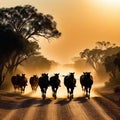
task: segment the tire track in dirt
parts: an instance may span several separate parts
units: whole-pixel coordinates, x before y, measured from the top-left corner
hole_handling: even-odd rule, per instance
[[[34,99],[31,104],[31,105],[25,115],[23,119],[24,120],[34,120],[35,118],[35,113],[39,111],[39,105],[41,104],[41,100],[39,99]],[[41,107],[41,109],[42,109],[42,108]],[[36,120],[37,120],[37,119],[36,118]]]
[[[52,103],[51,99],[48,99],[44,100],[39,100],[37,105],[36,108],[36,109],[34,113],[33,119],[30,118],[30,120],[47,120],[49,116],[50,116],[52,111],[48,114],[48,110],[50,106]],[[53,120],[51,119],[50,119],[48,120]]]
[[[80,99],[73,100],[70,104],[72,105],[71,108],[75,108],[73,110],[75,116],[77,116],[76,119],[77,120],[78,120],[78,118],[82,119],[83,120],[94,120],[92,119],[97,120],[112,120],[112,118],[105,112],[103,108],[101,108],[101,106],[92,99],[90,100],[88,100],[84,98],[78,98]]]
[[[67,120],[65,119],[70,120],[72,120],[72,114],[71,110],[70,110],[68,105],[69,103],[70,102],[65,99],[59,99],[55,104],[57,107],[57,114],[58,120]]]
[[[75,101],[71,101],[69,105],[70,108],[73,114],[73,116],[72,114],[73,120],[89,120],[89,118],[83,108],[82,105],[78,105]]]
[[[119,107],[114,103],[110,100],[106,98],[102,97],[97,98],[99,97],[97,97],[93,99],[95,100],[93,101],[96,101],[96,103],[100,104],[101,108],[105,110],[104,111],[113,119],[116,120],[120,119],[120,107]]]
[[[76,98],[70,101],[66,99],[60,99],[60,98],[55,100],[51,99],[42,100],[37,98],[26,98],[23,100],[18,104],[12,108],[7,111],[11,111],[2,118],[2,120],[42,120],[94,120],[111,120],[120,118],[120,113],[119,115],[120,109],[120,108],[113,104],[108,100],[101,97],[94,97],[89,100],[86,99],[82,97],[78,98]]]
[[[80,105],[77,105],[75,101],[70,101],[66,99],[62,100],[60,100],[55,104],[59,104],[56,106],[58,106],[58,110],[57,108],[58,112],[59,120],[67,120],[65,119],[70,120],[89,120],[89,119],[84,111]]]
[[[93,98],[92,100],[91,98],[90,103],[94,108],[100,115],[104,120],[113,120],[107,113],[101,106],[101,104],[98,104]],[[97,117],[96,116],[96,118],[97,118]]]
[[[58,113],[58,108],[56,104],[55,104],[57,100],[55,100],[53,99],[51,103],[49,105],[47,112],[47,118],[44,120],[59,120]]]
[[[28,99],[29,98],[26,99],[21,103],[15,106],[14,105],[12,111],[11,111],[2,119],[5,120],[19,120],[23,119],[26,113],[31,105],[31,103],[32,105],[34,100],[32,98]]]

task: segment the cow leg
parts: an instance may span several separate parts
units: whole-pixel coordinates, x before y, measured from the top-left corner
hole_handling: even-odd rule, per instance
[[[55,90],[55,89],[52,85],[52,91],[54,94]]]
[[[68,86],[67,89],[67,94],[68,92],[67,98],[69,98],[70,90]]]
[[[45,87],[45,94],[46,94],[48,87],[49,86]]]
[[[46,97],[46,89],[45,88],[41,88],[42,95],[43,101]]]
[[[57,94],[58,87],[56,87],[56,92]]]
[[[84,88],[86,89],[86,97],[90,98],[88,97],[90,97],[89,91],[89,88],[88,87]]]
[[[44,95],[44,88],[41,88],[41,91]]]
[[[91,90],[91,85],[89,88],[89,95]]]
[[[90,97],[91,85],[89,88],[89,97],[88,97],[90,100]]]
[[[67,87],[67,92],[69,95],[70,92],[69,87]]]
[[[70,94],[73,94],[73,88],[70,89]]]
[[[17,88],[15,84],[14,87],[15,93]]]
[[[81,86],[82,90],[84,90],[84,86],[82,84]]]
[[[87,87],[85,87],[85,94],[87,98]]]
[[[55,87],[52,86],[52,96],[55,97],[55,91],[56,93],[55,88]]]
[[[58,87],[55,88],[55,93],[57,93]]]
[[[57,86],[55,89],[55,100],[56,98],[57,94],[56,96],[58,88]]]
[[[75,87],[71,88],[71,93],[70,91],[71,100],[73,98],[73,94],[74,88]]]
[[[21,93],[24,93],[25,89],[25,86],[22,86],[21,89]]]
[[[56,100],[56,96],[57,88],[54,87],[54,91],[53,96]]]
[[[47,87],[45,87],[44,89],[44,93],[46,96]]]
[[[22,85],[20,88],[22,94]]]

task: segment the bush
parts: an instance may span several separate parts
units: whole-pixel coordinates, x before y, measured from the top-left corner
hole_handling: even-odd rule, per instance
[[[120,93],[120,86],[116,86],[114,89],[115,94],[116,93]]]

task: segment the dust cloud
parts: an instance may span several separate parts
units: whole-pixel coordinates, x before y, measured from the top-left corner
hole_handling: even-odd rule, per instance
[[[32,92],[31,85],[30,87],[29,81],[30,77],[34,74],[38,75],[39,78],[42,73],[43,72],[44,72],[48,73],[49,77],[53,76],[55,72],[60,74],[59,77],[61,81],[61,87],[58,88],[57,97],[60,98],[66,98],[67,96],[67,92],[66,87],[65,87],[63,82],[64,80],[64,76],[69,74],[71,72],[75,72],[76,84],[76,86],[74,90],[74,97],[78,97],[83,96],[84,93],[82,91],[79,79],[83,72],[88,71],[86,72],[91,72],[91,74],[93,77],[94,82],[92,88],[91,93],[91,97],[93,97],[97,95],[94,91],[94,89],[100,87],[104,85],[104,82],[101,83],[99,79],[99,77],[94,70],[90,69],[90,68],[85,70],[85,68],[79,70],[72,66],[60,65],[55,66],[57,67],[51,67],[51,69],[47,71],[45,71],[33,69],[34,71],[34,72],[29,70],[24,67],[23,66],[19,67],[19,70],[23,72],[21,73],[25,73],[28,80],[28,84],[26,88],[25,93],[22,95],[26,95],[32,97],[41,98],[41,92],[39,86],[38,87],[36,92]],[[46,93],[47,98],[52,98],[52,91],[50,86],[47,91],[47,95]],[[13,86],[11,90],[14,91]]]

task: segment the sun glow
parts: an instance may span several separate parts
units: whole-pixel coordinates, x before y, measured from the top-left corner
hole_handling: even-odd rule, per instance
[[[55,68],[48,72],[50,73],[48,73],[50,78],[52,75],[53,77],[54,73],[58,73],[60,74],[59,77],[61,81],[61,87],[59,87],[57,94],[57,98],[67,98],[67,91],[65,86],[64,85],[64,76],[69,74],[71,72],[75,72],[76,84],[76,86],[74,90],[74,97],[79,97],[84,96],[84,92],[82,91],[81,86],[79,80],[79,78],[82,73],[82,71],[80,72],[78,72],[74,69],[70,67],[60,66],[59,66]],[[30,83],[28,82],[28,84],[25,90],[25,93],[23,95],[37,98],[41,98],[42,95],[40,90],[39,85],[36,92],[33,92],[31,88]],[[52,92],[51,87],[49,87],[46,94],[47,98],[53,98],[52,96]],[[31,73],[27,71],[21,67],[21,71],[22,69],[23,73],[26,73],[26,78],[27,76],[28,80],[29,81],[29,79],[32,73]],[[92,89],[91,92],[91,97],[92,97],[96,96],[96,92],[95,94],[94,89]],[[94,85],[93,87],[95,87]]]
[[[95,0],[95,2],[99,2],[97,3],[107,5],[113,6],[114,5],[117,6],[115,5],[120,5],[120,0],[96,0],[98,1]]]
[[[120,1],[118,0],[100,0],[103,2],[109,4],[116,4],[120,3]]]

